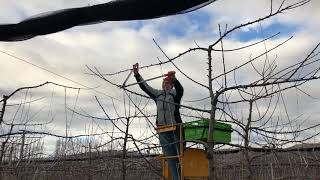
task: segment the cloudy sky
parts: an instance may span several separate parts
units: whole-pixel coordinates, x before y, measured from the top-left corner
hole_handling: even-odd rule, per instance
[[[65,134],[65,124],[67,120],[69,131],[73,135],[112,130],[109,122],[94,122],[89,118],[84,118],[74,114],[66,107],[98,117],[105,117],[94,97],[97,96],[112,117],[117,117],[113,104],[121,115],[125,113],[124,108],[123,91],[94,76],[90,75],[86,65],[92,68],[96,67],[102,73],[112,73],[131,68],[134,63],[139,62],[141,66],[145,66],[158,63],[167,59],[153,41],[154,38],[169,57],[173,57],[186,50],[199,46],[206,47],[219,38],[219,23],[222,30],[226,27],[230,29],[235,26],[266,16],[270,13],[270,0],[244,0],[240,1],[226,0],[220,0],[191,13],[150,20],[123,22],[108,22],[92,25],[75,27],[58,33],[43,36],[39,36],[29,40],[17,42],[0,42],[0,95],[8,95],[17,88],[37,85],[47,81],[69,86],[83,88],[79,91],[49,85],[35,90],[24,91],[13,97],[9,103],[13,104],[42,98],[29,106],[19,109],[15,106],[10,107],[5,117],[8,122],[12,120],[15,112],[19,111],[20,117],[16,116],[16,121],[46,122],[52,120],[50,125],[39,127],[38,131],[47,131],[61,135]],[[224,42],[224,48],[229,49],[241,47],[253,43],[280,32],[276,37],[252,47],[242,50],[225,54],[226,68],[231,69],[243,63],[293,36],[289,42],[269,54],[270,59],[275,59],[279,69],[295,63],[305,58],[320,40],[320,1],[312,0],[307,5],[291,10],[262,22],[240,29],[227,36]],[[107,2],[109,0],[58,0],[52,1],[30,0],[0,0],[0,24],[16,23],[31,16],[54,10],[92,5]],[[319,94],[320,82],[311,82],[301,88],[313,97],[290,91],[284,99],[288,102],[287,107],[293,119],[301,116],[300,122],[308,118],[311,124],[319,117],[320,109]],[[207,58],[205,52],[197,51],[183,56],[175,61],[178,67],[196,81],[207,84]],[[195,84],[177,71],[177,78],[183,83],[185,90],[183,104],[201,108],[207,108],[210,101],[188,102],[209,96],[207,90]],[[171,64],[142,69],[141,74],[146,78],[158,76],[170,70],[178,71]],[[245,84],[252,81],[257,75],[251,66],[251,71],[245,68],[237,72],[237,81]],[[145,135],[145,118],[132,122],[133,131],[139,136]],[[213,54],[214,61],[214,75],[222,73],[222,54],[217,52]],[[118,84],[122,84],[129,71],[106,78]],[[139,99],[144,104],[148,103],[145,110],[146,114],[154,114],[154,104],[144,99]],[[160,88],[161,79],[149,82],[156,88]],[[246,108],[238,108],[237,114],[247,114]],[[279,0],[274,0],[273,11],[277,9],[279,4]],[[259,70],[263,65],[263,60],[254,64]],[[187,114],[193,115],[197,114],[189,110],[182,110]],[[298,0],[288,0],[284,5],[296,2]],[[134,78],[130,77],[128,83],[134,82]],[[142,93],[137,87],[130,88]],[[233,81],[233,74],[227,79]],[[214,48],[220,49],[220,44]],[[104,125],[99,130],[98,125]],[[190,121],[190,117],[183,120]]]

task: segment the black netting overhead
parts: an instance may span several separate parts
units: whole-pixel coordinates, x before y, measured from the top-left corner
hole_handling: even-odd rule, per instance
[[[36,36],[58,32],[75,26],[96,23],[107,21],[117,21],[138,20],[149,19],[178,14],[189,12],[210,4],[217,0],[117,0],[106,3],[92,6],[59,10],[59,11],[48,12],[41,15],[37,15],[21,22],[16,24],[4,24],[0,25],[0,41],[16,41],[29,39]]]

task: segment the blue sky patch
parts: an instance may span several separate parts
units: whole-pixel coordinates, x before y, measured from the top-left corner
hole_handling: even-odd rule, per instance
[[[172,35],[172,36],[181,37],[185,36],[189,31],[190,33],[190,28],[192,28],[192,31],[203,32],[208,28],[206,28],[210,23],[212,17],[207,13],[203,11],[194,11],[189,13],[170,17],[172,20],[169,25],[165,27],[161,27],[160,31],[165,34]]]
[[[278,23],[274,23],[266,27],[256,26],[258,27],[251,28],[250,27],[248,31],[242,31],[244,30],[237,31],[232,34],[231,37],[232,38],[236,39],[242,42],[246,42],[252,40],[265,38],[272,35],[277,33],[280,32],[280,35],[276,37],[290,36],[299,31],[299,27],[297,26],[285,24],[283,24],[276,22]]]
[[[182,37],[186,35],[190,30],[191,27],[193,31],[204,32],[206,28],[210,23],[212,17],[207,13],[203,11],[195,11],[186,14],[176,15],[177,16],[163,17],[164,18],[171,18],[168,22],[157,27],[159,31],[163,34],[165,34],[171,36]],[[145,25],[150,23],[157,23],[157,19],[153,20],[133,21],[129,22],[129,24],[133,29],[138,30],[144,26]]]
[[[186,35],[190,30],[190,28],[194,28],[191,30],[199,32],[203,32],[205,31],[207,26],[210,24],[211,18],[209,14],[202,11],[194,11],[186,14],[180,15],[182,21],[180,22],[177,20],[172,21],[171,26],[166,27],[160,30],[164,33],[175,36],[180,37],[182,37]],[[176,17],[172,17],[170,18],[174,18]]]
[[[197,30],[199,31],[203,31],[205,28],[205,27],[209,25],[211,20],[212,16],[211,16],[207,13],[203,11],[194,11],[196,12],[192,12],[188,14],[187,13],[187,17],[191,20],[192,24],[196,24],[198,28]]]

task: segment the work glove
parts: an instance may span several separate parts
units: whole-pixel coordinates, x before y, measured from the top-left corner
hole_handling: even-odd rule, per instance
[[[165,77],[172,82],[175,80],[175,73],[177,72],[173,71],[168,71],[168,73],[164,75],[168,77]]]
[[[134,75],[137,75],[139,72],[139,64],[137,63],[133,65],[133,69]]]

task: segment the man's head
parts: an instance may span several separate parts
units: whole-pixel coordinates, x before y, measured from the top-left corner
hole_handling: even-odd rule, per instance
[[[171,77],[167,77],[163,79],[162,88],[164,90],[169,90],[173,88],[172,78]]]

